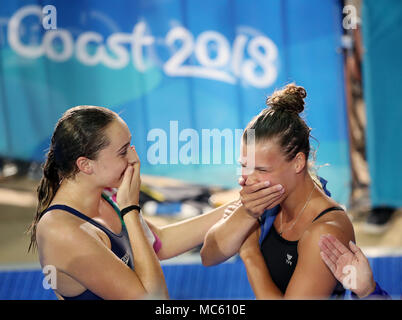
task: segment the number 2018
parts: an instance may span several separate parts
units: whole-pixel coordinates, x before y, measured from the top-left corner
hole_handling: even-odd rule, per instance
[[[248,37],[245,35],[237,35],[233,43],[232,54],[230,45],[227,39],[221,34],[215,31],[206,31],[199,34],[195,42],[193,36],[185,27],[175,27],[169,31],[166,37],[166,44],[172,48],[178,40],[182,43],[178,48],[164,65],[164,72],[170,76],[188,76],[212,79],[233,84],[236,83],[236,78],[242,78],[250,84],[258,88],[264,88],[268,87],[275,82],[277,75],[276,61],[278,54],[277,48],[273,41],[264,36],[259,36],[253,37],[248,43]],[[209,52],[208,45],[215,42],[216,54],[212,58]],[[199,64],[199,65],[192,64],[192,65],[185,64],[188,59],[191,58],[193,53]],[[249,58],[245,57],[246,44]]]

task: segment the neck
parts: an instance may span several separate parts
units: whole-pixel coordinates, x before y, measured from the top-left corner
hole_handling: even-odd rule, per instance
[[[99,206],[101,199],[101,195],[104,188],[98,187],[94,187],[93,183],[82,177],[79,172],[74,178],[63,180],[61,184],[53,201],[55,203],[65,204],[73,207],[87,216],[92,218],[98,215],[99,210]]]
[[[310,196],[313,189],[315,185],[310,175],[307,172],[304,177],[298,182],[296,187],[287,197],[281,204],[281,209],[285,219],[284,222],[290,221],[296,218],[302,209],[311,198]]]

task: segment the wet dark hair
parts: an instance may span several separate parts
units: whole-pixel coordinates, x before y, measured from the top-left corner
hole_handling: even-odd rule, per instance
[[[299,152],[303,152],[306,157],[306,162],[309,157],[310,151],[310,143],[309,139],[311,130],[299,114],[303,112],[305,103],[303,98],[306,98],[307,94],[305,89],[292,83],[287,85],[282,89],[275,91],[272,95],[267,98],[266,103],[267,107],[258,115],[251,120],[243,134],[243,141],[247,144],[247,135],[246,133],[248,129],[254,129],[255,139],[256,143],[263,140],[276,139],[287,161],[292,160]]]
[[[43,166],[43,175],[37,189],[38,204],[35,217],[28,231],[31,235],[31,240],[28,251],[37,247],[36,236],[36,227],[44,211],[48,208],[56,193],[62,180],[73,177],[79,170],[76,164],[76,160],[82,156],[92,160],[96,159],[100,151],[109,145],[110,142],[105,134],[105,130],[112,121],[118,118],[114,112],[102,107],[88,106],[77,106],[66,111],[56,124],[52,137],[46,161]]]

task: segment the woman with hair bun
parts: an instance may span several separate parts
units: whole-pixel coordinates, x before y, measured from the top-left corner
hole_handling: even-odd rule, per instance
[[[134,147],[130,146],[131,134],[125,122],[114,112],[102,107],[88,106],[79,106],[67,110],[56,125],[38,189],[38,205],[36,215],[30,229],[31,233],[31,243],[28,249],[37,248],[41,265],[54,267],[56,283],[50,283],[59,299],[74,300],[168,298],[168,292],[159,260],[170,258],[189,250],[201,244],[208,229],[222,217],[225,205],[208,213],[173,224],[161,227],[154,226],[142,217],[139,205],[140,177],[140,162]],[[115,202],[107,192],[109,188],[118,188]]]
[[[244,131],[241,150],[241,163],[243,170],[239,183],[242,187],[239,203],[229,206],[224,217],[207,232],[201,254],[204,265],[212,265],[222,262],[238,252],[245,265],[249,281],[257,299],[318,299],[343,296],[344,289],[321,259],[318,243],[321,235],[330,233],[345,244],[355,240],[353,227],[343,208],[328,196],[329,192],[325,188],[326,181],[315,176],[309,169],[308,161],[310,154],[310,129],[299,115],[304,109],[305,88],[290,84],[274,93],[266,100],[267,108],[251,120]],[[250,143],[247,132],[254,132],[255,150],[254,163],[247,163],[250,157],[247,153],[247,148]]]

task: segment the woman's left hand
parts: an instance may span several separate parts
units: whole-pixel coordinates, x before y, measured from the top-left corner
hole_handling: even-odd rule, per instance
[[[254,255],[254,254],[259,248],[260,227],[258,223],[257,222],[253,228],[252,228],[250,233],[241,246],[239,250],[239,254],[241,258],[242,259],[247,258],[246,257]]]

